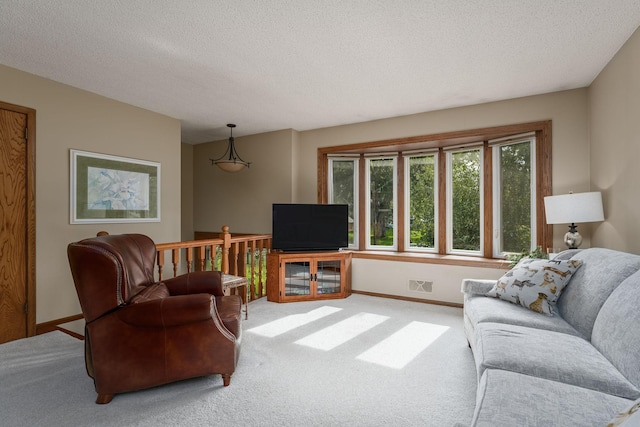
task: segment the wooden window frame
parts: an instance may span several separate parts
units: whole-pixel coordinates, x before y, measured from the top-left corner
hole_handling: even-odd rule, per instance
[[[410,159],[414,157],[427,156],[434,156],[435,175],[434,180],[435,183],[434,188],[435,193],[439,195],[439,171],[440,167],[439,160],[442,153],[438,150],[427,151],[408,153],[404,153],[403,164],[404,169],[403,173],[404,183],[407,183],[410,178]],[[404,228],[402,247],[409,251],[429,254],[438,253],[439,249],[439,222],[434,219],[436,229],[434,239],[434,246],[426,248],[420,247],[411,247],[410,236],[410,226]],[[405,211],[410,210],[411,198],[410,184],[406,187],[402,186],[404,196],[402,201],[403,205],[403,219]],[[435,205],[434,216],[437,216],[439,212],[439,198],[434,199]]]
[[[335,161],[352,161],[354,164],[354,168],[357,172],[357,176],[355,178],[355,182],[353,190],[354,192],[354,216],[360,212],[360,198],[359,200],[360,189],[359,184],[360,174],[359,170],[361,166],[359,160],[359,156],[328,156],[328,165]],[[349,244],[348,249],[354,250],[358,248],[360,231],[360,223],[359,225],[360,217],[354,219],[354,239],[353,244]],[[332,175],[332,173],[329,166],[327,168],[327,192],[328,192],[330,184],[329,183],[329,179]],[[327,193],[327,203],[335,203],[335,201],[329,201],[329,197]]]
[[[537,162],[536,154],[538,145],[534,133],[520,137],[510,138],[506,144],[500,143],[489,144],[494,148],[490,151],[491,159],[494,163],[500,159],[500,148],[513,144],[517,144],[525,142],[529,142],[529,144],[533,144],[533,149],[530,160],[531,164],[530,177],[533,177],[532,182],[535,182],[537,175],[536,160]],[[492,229],[495,234],[496,229],[500,229],[499,237],[494,234],[491,238],[493,239],[493,249],[494,257],[501,257],[509,252],[504,251],[501,244],[497,240],[502,240],[503,232],[503,226],[502,221],[503,217],[497,218],[494,215],[493,227]],[[492,215],[500,202],[500,184],[494,180],[492,188],[493,204]],[[538,194],[532,194],[535,204],[530,202],[531,212],[535,211],[538,201]],[[535,245],[537,242],[537,233],[531,235],[531,243]],[[532,231],[535,233],[538,226],[537,222],[531,223]],[[496,165],[496,168],[492,166],[492,172],[499,171],[501,165]]]
[[[484,241],[487,234],[485,219],[487,212],[487,206],[484,199],[487,193],[485,189],[485,177],[484,171],[487,166],[485,163],[485,152],[486,148],[484,144],[477,144],[476,146],[464,147],[458,150],[447,151],[442,153],[445,157],[445,174],[447,182],[444,187],[446,191],[443,197],[439,195],[440,202],[444,199],[446,206],[445,205],[446,224],[445,222],[446,253],[454,254],[464,256],[486,256]],[[447,186],[453,182],[453,154],[467,151],[478,151],[480,170],[479,178],[480,182],[479,197],[484,209],[480,209],[479,215],[480,223],[479,232],[480,246],[478,250],[468,250],[458,249],[453,247],[453,227],[451,219],[453,218],[453,190]],[[492,212],[493,206],[488,208]],[[491,236],[490,232],[487,236]]]
[[[363,234],[367,237],[365,240],[365,246],[359,246],[360,249],[378,251],[382,250],[397,251],[401,248],[399,240],[399,231],[397,224],[399,220],[398,215],[404,215],[404,210],[399,208],[402,199],[399,198],[399,188],[404,189],[404,183],[401,184],[399,174],[401,169],[404,177],[404,170],[398,163],[404,161],[400,153],[393,153],[389,155],[365,157],[365,171],[359,178],[363,176],[365,181],[365,204],[360,209],[364,210],[366,219],[364,226],[359,231],[364,230]],[[392,160],[395,178],[394,182],[393,193],[394,212],[393,214],[394,232],[393,246],[386,246],[372,245],[370,240],[371,228],[371,189],[370,185],[371,177],[371,161],[379,159]]]
[[[546,224],[543,199],[552,193],[552,120],[540,121],[433,134],[401,138],[324,147],[317,149],[318,175],[317,186],[318,192],[317,197],[318,203],[327,203],[328,156],[332,154],[360,154],[359,181],[360,220],[359,225],[359,248],[366,248],[366,236],[363,229],[365,219],[362,207],[365,200],[364,178],[365,154],[397,152],[398,158],[397,178],[398,244],[396,252],[401,253],[407,250],[404,237],[405,232],[404,197],[405,192],[403,151],[411,151],[423,149],[440,149],[474,143],[483,142],[484,154],[484,200],[483,204],[484,214],[484,236],[491,236],[493,228],[493,204],[491,184],[493,180],[492,149],[488,145],[489,140],[531,132],[535,132],[536,142],[535,164],[536,172],[536,241],[540,247],[552,247],[552,226]],[[437,255],[441,257],[448,255],[446,251],[446,205],[444,200],[446,196],[445,155],[440,155],[438,173],[439,196],[438,211],[439,230]],[[485,238],[482,253],[483,259],[493,259],[493,239]]]

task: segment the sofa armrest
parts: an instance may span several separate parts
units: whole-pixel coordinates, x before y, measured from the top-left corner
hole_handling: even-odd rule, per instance
[[[462,279],[461,292],[472,295],[483,295],[490,291],[497,282],[497,280],[479,279]]]
[[[582,249],[567,249],[565,250],[560,252],[552,259],[557,260],[568,260],[572,258],[575,255],[582,251]]]
[[[213,297],[209,294],[203,293],[200,294],[173,296],[130,305],[122,308],[116,312],[117,317],[122,321],[133,326],[144,327],[157,327],[161,328],[182,325],[210,320],[216,311],[212,309]]]
[[[200,271],[189,273],[172,278],[163,280],[171,295],[182,295],[206,293],[211,295],[220,296],[224,295],[222,287],[222,273],[219,271]]]

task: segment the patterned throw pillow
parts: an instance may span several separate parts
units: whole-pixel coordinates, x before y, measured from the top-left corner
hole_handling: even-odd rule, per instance
[[[552,316],[555,303],[572,276],[581,264],[581,260],[545,260],[524,258],[512,269],[499,279],[494,288],[485,295],[518,304],[537,312]]]
[[[631,427],[640,425],[640,399],[638,399],[624,411],[617,415],[606,427],[628,426]]]

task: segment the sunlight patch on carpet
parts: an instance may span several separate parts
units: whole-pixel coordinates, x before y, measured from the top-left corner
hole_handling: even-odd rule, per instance
[[[294,343],[317,349],[328,351],[352,339],[378,325],[390,317],[363,312],[323,329],[297,341]]]
[[[414,321],[409,324],[365,352],[356,357],[357,359],[396,369],[401,369],[404,367],[444,333],[449,329],[449,327],[428,323]]]
[[[312,322],[342,310],[341,308],[326,306],[325,306],[312,310],[307,313],[291,315],[285,317],[248,330],[246,331],[267,337],[274,337],[285,333],[294,329]]]

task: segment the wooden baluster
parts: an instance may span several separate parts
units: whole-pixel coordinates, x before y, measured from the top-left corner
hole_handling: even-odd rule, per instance
[[[256,298],[256,296],[259,292],[258,288],[260,283],[260,268],[261,260],[260,241],[258,240],[254,240],[252,249],[253,253],[252,279],[251,286],[252,287],[251,294],[252,300]]]
[[[157,256],[158,276],[158,281],[162,281],[164,263],[165,261],[164,255],[164,251],[157,251]]]
[[[238,244],[238,250],[237,267],[238,273],[236,275],[246,277],[247,275],[246,271],[246,267],[247,261],[246,260],[248,248],[247,247],[247,242],[243,241]]]
[[[269,248],[270,242],[264,242],[264,245],[261,256],[262,256],[261,265],[261,282],[260,297],[266,296],[266,284],[267,278],[269,273],[267,263],[267,256],[270,252]]]
[[[237,275],[237,266],[236,259],[235,255],[237,251],[237,244],[232,242],[229,249],[228,264],[229,274],[236,275]]]
[[[229,249],[231,246],[231,235],[229,232],[229,226],[222,226],[222,232],[220,235],[220,239],[223,240],[221,266],[220,270],[224,273],[229,274]]]
[[[199,246],[197,251],[198,257],[198,264],[196,270],[203,271],[205,270],[204,266],[204,262],[207,255],[207,250],[206,246]]]
[[[216,266],[216,260],[218,256],[218,251],[220,247],[219,245],[212,245],[210,254],[211,260],[211,270],[215,270],[222,271],[222,263],[220,258],[220,265]]]
[[[230,256],[230,263],[232,263],[232,265],[230,265],[230,270],[233,269],[233,274],[237,276],[240,276],[240,271],[239,267],[240,259],[240,244],[237,242],[233,243],[232,244],[232,253]]]
[[[249,287],[249,293],[251,297],[250,300],[252,300],[255,292],[255,281],[256,265],[255,261],[256,255],[256,241],[252,240],[249,245],[250,255],[251,259],[250,260],[250,271],[248,279]]]
[[[177,277],[180,254],[179,249],[173,249],[172,252],[173,272],[173,277]]]
[[[265,241],[260,239],[259,244],[259,249],[258,282],[259,288],[257,294],[257,298],[262,298],[264,295],[264,290],[265,284],[263,280],[264,264],[265,266],[266,258]]]
[[[254,289],[252,297],[257,298],[261,291],[261,275],[262,269],[261,271],[262,263],[262,240],[256,241],[256,246],[257,256],[255,270]]]
[[[193,249],[192,247],[188,247],[187,249],[186,247],[186,255],[187,269],[187,273],[189,273],[192,271],[193,259]]]

